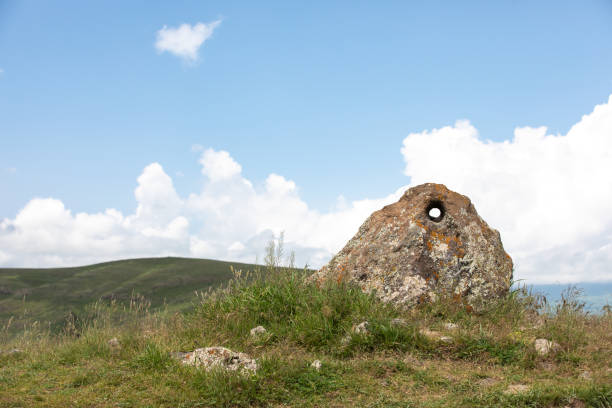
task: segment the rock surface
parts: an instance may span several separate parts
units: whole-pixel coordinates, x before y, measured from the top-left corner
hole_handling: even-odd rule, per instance
[[[458,329],[459,327],[456,323],[448,322],[449,323],[445,323],[444,326],[445,329],[450,331]]]
[[[523,384],[510,384],[504,392],[504,394],[511,395],[519,394],[528,392],[531,388],[527,385]]]
[[[357,334],[368,334],[369,332],[369,323],[368,321],[365,321],[353,326],[352,331]]]
[[[207,370],[216,367],[231,371],[239,371],[246,374],[254,374],[258,367],[256,360],[251,358],[246,354],[233,351],[223,347],[209,347],[196,349],[192,352],[176,354],[175,356],[179,358],[183,364],[190,365],[203,368]]]
[[[534,341],[534,347],[536,351],[540,356],[544,356],[548,355],[552,351],[556,351],[560,348],[559,344],[546,339],[541,338]]]
[[[267,332],[267,330],[262,326],[256,326],[250,330],[250,336],[256,338],[258,338],[266,334]]]
[[[449,296],[476,310],[481,309],[488,300],[502,296],[508,291],[512,275],[513,264],[511,258],[504,250],[499,233],[488,226],[477,213],[469,198],[447,189],[444,185],[429,183],[408,189],[399,201],[373,213],[362,225],[356,234],[332,260],[311,278],[320,284],[329,279],[340,281],[345,280],[358,284],[364,292],[374,292],[384,301],[412,306],[418,303],[435,300],[440,295]]]

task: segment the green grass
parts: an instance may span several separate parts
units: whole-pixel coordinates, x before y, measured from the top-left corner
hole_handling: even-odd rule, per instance
[[[171,258],[151,258],[116,261],[81,267],[46,269],[20,269],[0,268],[0,328],[6,327],[10,320],[10,327],[19,331],[36,321],[40,325],[57,329],[64,326],[66,316],[71,310],[82,320],[86,311],[86,306],[100,299],[108,302],[112,300],[125,304],[129,304],[135,293],[146,298],[153,309],[164,306],[172,310],[184,310],[190,307],[195,298],[194,290],[201,291],[228,281],[232,277],[230,265],[247,270],[255,266],[243,264],[201,259]]]
[[[512,292],[479,315],[467,312],[463,306],[447,299],[409,310],[388,305],[348,284],[331,283],[320,288],[303,280],[309,271],[272,267],[248,273],[237,271],[234,278],[221,287],[201,294],[195,306],[181,314],[166,310],[152,312],[137,302],[128,308],[98,303],[90,307],[92,318],[82,322],[77,332],[54,333],[35,327],[4,343],[3,349],[20,348],[22,353],[0,354],[0,407],[53,407],[76,406],[115,407],[324,407],[513,407],[612,406],[612,314],[592,315],[585,313],[569,290],[565,297],[567,301],[554,310],[546,309],[538,297],[521,289]],[[209,346],[223,346],[256,357],[260,368],[253,376],[184,366],[169,353]],[[547,356],[539,356],[533,349],[533,340],[542,336],[559,343],[560,349]],[[421,334],[425,327],[453,337],[448,344]],[[526,392],[513,395],[504,392],[512,383],[529,386]],[[263,325],[268,333],[255,339],[249,335],[250,328]],[[368,333],[356,334],[351,328],[368,320]],[[114,349],[107,340],[117,337],[122,347]],[[310,367],[315,358],[323,362],[320,371]],[[456,322],[458,329],[445,330],[446,322]],[[403,318],[404,324],[392,324],[394,318]]]

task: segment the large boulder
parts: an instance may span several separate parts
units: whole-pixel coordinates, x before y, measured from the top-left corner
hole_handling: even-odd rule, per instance
[[[357,233],[331,261],[312,277],[319,283],[329,279],[354,282],[367,292],[374,292],[384,301],[412,306],[418,303],[431,301],[442,295],[455,299],[476,310],[482,309],[488,300],[500,297],[507,293],[511,283],[513,266],[511,257],[504,251],[499,232],[491,228],[477,213],[469,198],[447,189],[444,185],[429,183],[411,188],[405,192],[399,201],[373,213],[361,226]]]

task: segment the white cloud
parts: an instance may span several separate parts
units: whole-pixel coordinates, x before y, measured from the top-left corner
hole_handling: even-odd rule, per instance
[[[200,164],[202,164],[202,173],[209,178],[211,182],[223,181],[234,177],[240,175],[242,168],[226,151],[216,151],[212,149],[206,149],[200,159]]]
[[[33,266],[76,265],[128,257],[173,255],[205,257],[246,262],[262,259],[267,241],[285,230],[286,248],[296,250],[298,265],[320,266],[350,238],[370,213],[398,199],[408,186],[404,186],[385,197],[348,202],[340,195],[333,210],[326,212],[315,211],[301,198],[296,182],[274,173],[258,184],[243,176],[241,165],[225,150],[201,149],[200,161],[203,178],[202,189],[183,198],[177,194],[171,178],[157,162],[144,167],[135,190],[137,206],[133,214],[125,214],[113,209],[93,214],[82,213],[74,214],[56,198],[34,198],[13,218],[0,221],[0,265]],[[458,121],[455,125],[408,135],[403,142],[402,152],[411,186],[427,182],[440,182],[472,199],[478,211],[489,224],[500,231],[504,245],[515,261],[517,278],[525,278],[530,282],[612,280],[612,214],[608,210],[612,201],[612,96],[607,103],[596,107],[592,113],[583,117],[566,135],[548,135],[545,128],[517,128],[512,140],[497,143],[480,139],[477,130],[467,121]]]
[[[597,106],[591,114],[585,116],[564,135],[549,135],[545,127],[516,129],[512,141],[493,142],[480,139],[477,130],[467,121],[458,121],[455,125],[409,135],[403,142],[402,153],[406,163],[405,174],[411,176],[411,186],[427,182],[438,182],[471,198],[478,211],[489,224],[500,231],[505,247],[515,260],[517,278],[526,278],[530,281],[612,280],[612,214],[609,210],[612,203],[612,95],[608,103]]]
[[[227,152],[208,149],[201,153],[200,162],[205,179],[202,190],[183,199],[178,196],[170,178],[159,163],[153,163],[145,167],[138,179],[135,194],[137,205],[134,214],[124,215],[113,208],[97,214],[81,213],[74,215],[57,198],[33,199],[12,219],[4,219],[0,224],[0,265],[29,266],[45,266],[76,265],[121,258],[170,255],[204,257],[249,262],[262,259],[266,244],[282,231],[286,231],[287,249],[296,249],[298,264],[321,265],[353,235],[363,220],[373,211],[399,198],[405,188],[379,200],[363,200],[344,204],[343,208],[331,213],[322,214],[312,209],[298,196],[296,183],[276,174],[270,174],[260,188],[255,188],[252,182],[242,176],[242,168]]]
[[[176,28],[169,27],[165,26],[157,32],[157,38],[155,44],[156,49],[160,52],[167,51],[187,61],[193,62],[198,59],[198,52],[203,43],[212,36],[214,30],[221,24],[221,20],[217,20],[210,23],[198,23],[192,26],[189,24],[183,24]]]

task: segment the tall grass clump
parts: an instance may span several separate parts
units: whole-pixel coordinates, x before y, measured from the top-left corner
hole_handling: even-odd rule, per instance
[[[268,245],[265,267],[250,272],[234,271],[234,279],[222,289],[202,294],[201,302],[190,317],[191,324],[212,328],[205,336],[207,342],[222,344],[249,342],[249,330],[260,325],[266,327],[268,335],[260,337],[257,342],[265,344],[284,342],[290,342],[312,351],[338,349],[342,342],[347,343],[347,336],[351,337],[351,329],[355,324],[366,320],[371,322],[372,334],[387,344],[402,343],[397,339],[408,340],[410,336],[402,334],[406,329],[391,329],[388,322],[398,314],[393,307],[382,303],[372,294],[363,293],[358,287],[342,282],[329,282],[319,285],[305,278],[312,272],[305,268],[300,270],[289,266],[280,266],[282,251],[282,238],[279,245]]]

